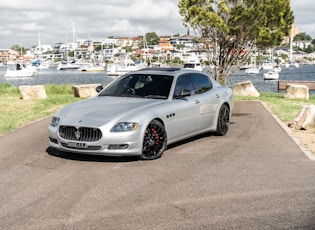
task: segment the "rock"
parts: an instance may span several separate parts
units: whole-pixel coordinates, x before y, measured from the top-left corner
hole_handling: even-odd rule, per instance
[[[300,130],[306,130],[310,129],[315,128],[315,105],[305,105],[307,106],[303,106],[303,108],[300,112],[297,118],[296,117],[291,125],[290,123],[290,127]]]
[[[237,83],[233,88],[233,94],[237,96],[246,96],[259,97],[260,95],[260,94],[254,86],[251,81],[247,81],[245,82]]]
[[[47,98],[47,95],[45,90],[44,85],[37,85],[33,86],[23,85],[19,87],[20,92],[23,100],[38,99],[42,99]]]
[[[309,89],[306,85],[292,84],[288,84],[286,87],[286,91],[284,96],[285,98],[294,99],[303,99],[308,100],[309,98]]]
[[[96,87],[101,86],[101,84],[87,84],[83,85],[76,85],[72,86],[72,91],[75,97],[87,98],[95,96],[99,93],[96,92]]]

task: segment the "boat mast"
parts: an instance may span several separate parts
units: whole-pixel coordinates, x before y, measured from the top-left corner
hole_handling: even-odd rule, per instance
[[[289,61],[292,62],[292,54],[293,50],[292,52],[293,48],[293,35],[292,30],[291,28],[290,39],[290,55],[289,53],[290,57],[289,55]]]

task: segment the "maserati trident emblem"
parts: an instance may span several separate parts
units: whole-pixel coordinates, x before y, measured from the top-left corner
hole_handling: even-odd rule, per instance
[[[78,140],[79,140],[81,136],[81,132],[78,130],[76,130],[74,134],[75,134],[75,138]]]

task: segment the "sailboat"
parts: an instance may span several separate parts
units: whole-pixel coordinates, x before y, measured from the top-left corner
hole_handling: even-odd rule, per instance
[[[294,67],[298,68],[299,67],[299,63],[298,63],[294,61],[293,60],[293,30],[292,32],[293,28],[292,26],[290,37],[290,47],[289,62],[284,65],[288,68],[290,67]]]
[[[38,33],[38,48],[39,50],[37,54],[38,54],[38,58],[34,60],[33,60],[31,64],[32,64],[33,69],[38,70],[45,69],[49,69],[49,64],[43,61],[42,50],[41,48],[40,33]]]
[[[244,71],[248,74],[259,74],[260,70],[260,67],[257,67],[256,64],[256,56],[254,56],[254,62],[253,66],[252,66]]]
[[[62,62],[58,64],[57,69],[58,70],[76,70],[80,68],[80,64],[79,66],[74,59],[69,60],[68,54],[68,50],[67,45],[68,47],[68,42],[66,41],[65,59]],[[73,42],[74,44],[76,40],[78,40],[75,30],[74,25],[72,22],[73,36]]]

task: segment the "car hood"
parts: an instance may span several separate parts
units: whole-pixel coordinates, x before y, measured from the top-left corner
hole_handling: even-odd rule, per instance
[[[71,104],[59,111],[56,115],[61,117],[64,121],[71,122],[69,121],[75,122],[80,120],[82,126],[85,122],[88,125],[94,125],[99,126],[108,122],[112,120],[127,119],[130,117],[134,116],[141,112],[146,111],[148,108],[158,104],[165,103],[165,100],[160,100],[137,98],[115,97],[99,96],[93,98]]]

